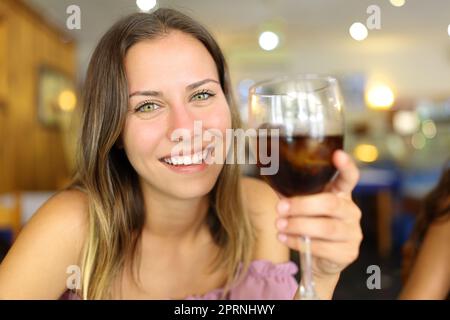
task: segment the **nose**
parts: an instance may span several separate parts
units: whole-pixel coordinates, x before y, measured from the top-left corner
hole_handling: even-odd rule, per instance
[[[194,131],[194,124],[195,118],[191,112],[187,109],[185,105],[181,104],[172,107],[170,112],[169,123],[167,134],[169,140],[174,140],[174,137],[179,139],[182,137],[183,139],[192,138]]]

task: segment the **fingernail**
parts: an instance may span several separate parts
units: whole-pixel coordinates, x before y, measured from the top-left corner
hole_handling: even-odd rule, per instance
[[[284,229],[286,227],[288,223],[286,219],[279,219],[277,222],[277,227],[280,229]]]
[[[285,200],[281,200],[278,204],[277,206],[277,210],[280,214],[284,214],[288,212],[290,207],[290,206],[289,202]]]
[[[287,236],[284,234],[278,234],[278,239],[282,242],[286,242],[287,240]]]

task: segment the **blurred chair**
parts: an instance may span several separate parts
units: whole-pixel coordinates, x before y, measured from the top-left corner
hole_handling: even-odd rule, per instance
[[[11,244],[16,238],[21,229],[41,206],[56,192],[52,191],[23,191],[14,193],[2,194],[0,196],[0,238],[3,238]]]
[[[398,199],[399,183],[399,175],[395,168],[386,168],[368,167],[361,169],[361,177],[354,191],[355,195],[368,195],[375,198],[377,246],[378,253],[382,257],[387,257],[390,255],[392,247],[392,229],[396,203]]]

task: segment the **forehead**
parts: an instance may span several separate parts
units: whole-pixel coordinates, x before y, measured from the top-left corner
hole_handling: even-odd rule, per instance
[[[130,48],[126,55],[124,63],[130,90],[135,89],[140,89],[144,86],[157,90],[159,86],[180,84],[185,85],[206,78],[218,79],[217,68],[215,63],[212,57],[204,45],[198,40],[192,36],[179,31],[171,31],[168,35],[155,39],[141,41]]]

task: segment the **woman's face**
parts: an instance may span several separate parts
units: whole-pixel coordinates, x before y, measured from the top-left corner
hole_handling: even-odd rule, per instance
[[[129,49],[125,58],[125,66],[129,91],[129,110],[122,136],[125,151],[130,162],[149,190],[161,192],[172,197],[187,199],[206,195],[213,187],[223,166],[217,163],[207,164],[203,160],[205,156],[208,163],[214,162],[214,152],[209,152],[207,146],[216,139],[207,141],[204,134],[206,130],[214,129],[216,133],[220,132],[225,138],[225,130],[231,127],[231,117],[228,104],[219,82],[219,78],[215,62],[203,44],[193,37],[179,31],[171,31],[168,35],[158,39],[142,41],[134,45]],[[182,131],[190,140],[184,136],[181,143],[172,138],[173,130]],[[175,147],[180,148],[181,144],[185,150],[183,157],[171,157]],[[201,130],[194,130],[194,121],[201,121]]]

